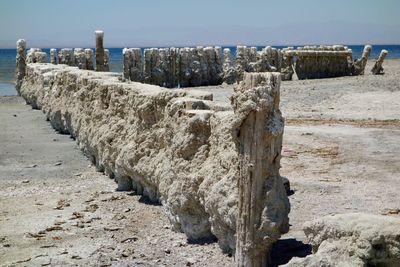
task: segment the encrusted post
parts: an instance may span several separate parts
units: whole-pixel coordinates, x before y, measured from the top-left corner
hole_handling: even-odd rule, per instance
[[[235,83],[236,79],[236,70],[233,63],[230,49],[229,48],[225,48],[223,51],[223,81],[228,84],[232,84]]]
[[[84,50],[86,63],[86,69],[89,70],[94,70],[93,57],[93,50],[89,48],[88,48]]]
[[[284,122],[279,108],[280,73],[245,73],[241,83],[235,89],[232,99],[232,104],[237,120],[237,143],[239,155],[238,204],[238,212],[236,226],[236,267],[259,267],[266,266],[268,261],[268,253],[272,245],[288,227],[288,217],[289,205],[279,173]]]
[[[80,69],[85,69],[87,68],[86,63],[86,57],[84,49],[80,48],[75,48],[73,54],[74,52],[75,66],[76,66]]]
[[[57,50],[55,48],[51,48],[50,51],[50,63],[53,64],[57,64]]]
[[[23,79],[26,73],[26,41],[23,39],[19,39],[16,43],[17,50],[16,59],[16,89],[18,93],[19,95],[20,93],[20,89],[22,82]]]
[[[384,68],[382,66],[384,60],[388,53],[388,51],[386,50],[382,50],[379,56],[379,57],[375,63],[371,71],[374,75],[381,74],[385,73],[383,72]]]
[[[74,51],[70,48],[64,48],[59,51],[58,56],[59,64],[64,64],[70,66],[75,66],[75,64]]]
[[[105,52],[103,44],[104,32],[102,31],[95,31],[96,41],[96,71],[109,71],[108,63],[106,66],[106,61],[105,63],[106,57]]]
[[[366,45],[364,48],[363,53],[361,58],[356,60],[353,65],[352,75],[363,75],[369,56],[372,50],[372,46],[370,45]]]
[[[293,53],[294,52],[290,51],[295,49],[293,47],[290,47],[282,49],[282,57],[281,72],[280,70],[282,77],[281,75],[283,81],[291,80],[294,73],[293,66]]]

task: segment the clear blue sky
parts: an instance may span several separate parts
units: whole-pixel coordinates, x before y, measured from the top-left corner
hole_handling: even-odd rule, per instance
[[[0,0],[0,47],[15,47],[16,40],[20,38],[26,39],[29,47],[94,47],[94,30],[101,29],[105,31],[105,47],[161,46],[182,45],[245,45],[330,44],[336,43],[341,44],[400,44],[400,0],[274,0],[249,0],[245,1],[227,0],[145,0],[141,1],[117,0],[111,1],[96,0]]]

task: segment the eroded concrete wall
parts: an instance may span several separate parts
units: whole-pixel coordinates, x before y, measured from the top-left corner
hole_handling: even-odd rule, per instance
[[[238,197],[239,154],[237,146],[239,129],[238,118],[230,108],[220,106],[212,101],[212,94],[197,91],[166,89],[156,86],[139,83],[125,83],[120,81],[122,77],[114,73],[95,72],[62,65],[38,64],[29,64],[21,88],[21,94],[33,107],[42,109],[55,129],[72,135],[77,141],[81,149],[90,157],[97,168],[117,180],[120,190],[133,190],[148,197],[151,201],[162,202],[174,229],[184,232],[190,240],[204,239],[216,236],[223,251],[234,251]],[[289,205],[281,179],[274,168],[274,182],[267,186],[272,192],[262,205],[265,210],[273,207],[274,211],[264,213],[265,218],[274,229],[287,227]],[[271,143],[266,150],[276,146],[275,163],[279,166],[280,144]],[[280,236],[274,230],[274,235],[265,235],[265,239],[272,242]],[[269,226],[265,225],[265,231],[269,234]],[[240,101],[242,96],[238,95],[235,101]],[[263,102],[264,106],[272,103]]]

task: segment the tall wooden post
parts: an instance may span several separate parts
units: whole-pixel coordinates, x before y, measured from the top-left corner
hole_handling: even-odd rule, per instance
[[[96,41],[96,71],[109,71],[108,62],[106,62],[106,57],[104,48],[103,44],[104,32],[102,31],[95,31]]]
[[[245,73],[243,80],[235,90],[232,100],[234,111],[238,118],[237,144],[239,149],[239,171],[238,190],[239,195],[236,233],[237,237],[236,246],[236,266],[241,267],[258,267],[267,266],[268,253],[272,245],[280,236],[282,228],[287,227],[288,222],[287,217],[289,206],[279,173],[280,163],[280,156],[284,123],[279,108],[280,73]]]
[[[20,90],[23,79],[26,73],[26,41],[23,39],[19,39],[16,43],[17,52],[16,57],[16,90],[18,94],[19,96],[20,94]]]

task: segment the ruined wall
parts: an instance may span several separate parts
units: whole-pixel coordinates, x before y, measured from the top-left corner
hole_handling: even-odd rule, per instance
[[[169,48],[153,48],[145,49],[143,59],[140,48],[124,48],[123,52],[124,62],[124,77],[129,80],[152,84],[170,88],[179,87],[190,87],[214,85],[219,85],[223,83],[231,84],[243,80],[243,72],[263,72],[280,71],[282,63],[282,54],[279,49],[268,47],[258,52],[256,47],[238,46],[235,61],[232,57],[230,49],[225,49],[222,51],[221,47],[199,47]]]
[[[296,57],[295,67],[295,71],[299,79],[312,79],[325,78],[338,77],[350,75],[350,64],[352,56],[352,51],[346,47],[339,45],[333,46],[319,46],[321,47],[310,46],[300,47],[295,50],[286,51],[285,54]]]
[[[53,127],[63,133],[69,133],[76,139],[80,147],[92,160],[98,169],[115,178],[121,191],[133,189],[153,201],[162,203],[171,222],[176,230],[183,231],[191,241],[216,236],[222,249],[231,252],[235,247],[235,238],[238,195],[239,156],[238,147],[238,130],[241,126],[238,119],[243,117],[234,114],[232,110],[219,106],[212,101],[212,95],[205,92],[167,89],[135,82],[121,82],[121,77],[112,73],[103,73],[83,70],[63,65],[29,64],[21,88],[21,94],[31,106],[43,110]],[[262,225],[266,240],[273,241],[280,237],[276,230],[287,228],[289,205],[281,179],[274,168],[274,177],[268,185],[270,192],[262,205],[269,212],[262,213],[268,224]],[[266,149],[277,145],[278,149],[274,153],[274,163],[279,166],[280,145],[274,141]],[[264,108],[272,104],[267,101],[263,101]],[[274,90],[279,89],[279,85],[273,84]],[[240,95],[236,95],[236,104],[240,99]],[[272,102],[279,103],[279,96]]]
[[[144,82],[144,83],[157,85],[170,88],[179,87],[189,87],[198,86],[217,85],[221,84],[223,79],[222,52],[221,47],[216,47],[176,48],[172,47],[170,48],[150,48],[144,50],[144,60],[142,57],[140,48],[126,48],[123,50],[124,62],[124,77],[132,81]]]

